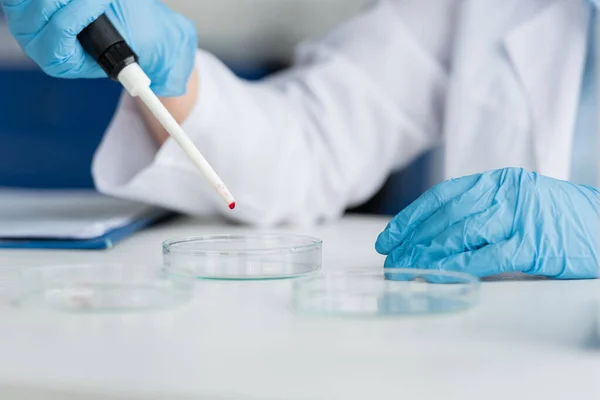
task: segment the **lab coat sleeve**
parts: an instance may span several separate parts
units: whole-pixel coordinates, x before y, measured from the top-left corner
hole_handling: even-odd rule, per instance
[[[147,130],[134,100],[125,95],[94,159],[93,173],[98,190],[111,195],[142,201],[186,213],[200,215],[223,213],[244,223],[267,225],[283,223],[310,224],[339,217],[346,208],[366,201],[381,187],[390,172],[407,164],[439,139],[448,73],[444,52],[449,46],[451,22],[441,3],[451,4],[454,0],[406,0],[397,2],[381,1],[361,15],[322,38],[300,45],[293,68],[257,83],[239,79],[211,54],[199,50],[196,65],[200,78],[200,93],[196,106],[182,126],[237,198],[238,209],[231,213],[171,139],[159,149]],[[426,35],[418,33],[425,22],[429,28]],[[417,17],[431,19],[414,22],[417,13],[425,14]]]

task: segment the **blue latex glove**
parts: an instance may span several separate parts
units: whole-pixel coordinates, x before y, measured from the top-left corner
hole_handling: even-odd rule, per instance
[[[177,96],[185,94],[188,81],[194,66],[197,43],[197,35],[194,25],[184,17],[172,11],[157,0],[1,0],[11,32],[29,57],[31,58],[49,75],[62,78],[98,78],[107,76],[90,56],[86,54],[76,37],[83,29],[105,12],[113,23],[140,58],[139,64],[152,80],[152,89],[160,96]]]
[[[593,188],[553,179],[519,169],[510,168],[466,177],[445,182],[427,192],[393,219],[379,237],[376,244],[377,251],[387,256],[385,266],[391,268],[415,268],[466,272],[480,277],[509,272],[520,272],[562,279],[576,279],[595,278],[599,276],[598,258],[600,242],[600,192]]]

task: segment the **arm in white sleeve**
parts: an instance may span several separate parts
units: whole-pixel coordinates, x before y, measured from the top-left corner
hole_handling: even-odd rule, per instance
[[[142,201],[190,214],[213,214],[222,212],[243,222],[261,225],[281,223],[308,224],[340,216],[347,207],[357,205],[371,197],[385,181],[390,172],[405,165],[439,140],[448,76],[448,50],[451,46],[455,0],[405,0],[401,1],[382,1],[368,11],[321,39],[301,46],[294,67],[273,77],[254,83],[239,80],[213,55],[199,51],[196,62],[200,78],[200,94],[196,105],[183,127],[236,197],[238,206],[234,213],[228,210],[173,141],[169,139],[159,150],[147,129],[134,101],[125,95],[94,160],[93,172],[97,188],[108,194]]]

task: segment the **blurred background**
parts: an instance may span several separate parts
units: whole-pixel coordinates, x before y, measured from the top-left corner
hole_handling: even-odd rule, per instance
[[[0,16],[0,86],[2,90],[0,98],[0,186],[43,188],[93,188],[90,170],[92,156],[114,112],[121,90],[119,85],[108,80],[86,80],[74,81],[54,79],[46,76],[27,59],[10,36],[4,21]],[[165,0],[166,4],[192,19],[197,24],[200,46],[214,53],[229,65],[236,74],[247,79],[258,79],[288,65],[298,42],[324,33],[336,25],[358,13],[368,0]],[[405,196],[408,202],[422,191],[413,177],[414,169],[403,172],[404,180],[415,181],[408,185],[401,185],[411,190]],[[375,202],[363,209],[369,211],[393,213],[404,204],[383,205]]]

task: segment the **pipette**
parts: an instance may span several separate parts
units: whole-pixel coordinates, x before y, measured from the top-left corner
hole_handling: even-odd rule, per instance
[[[77,37],[83,47],[97,62],[110,78],[121,83],[127,92],[133,97],[139,97],[166,130],[206,178],[211,185],[224,200],[231,210],[235,208],[235,200],[223,182],[181,127],[151,89],[151,81],[139,65],[137,56],[114,26],[107,16],[103,14],[82,31]]]

